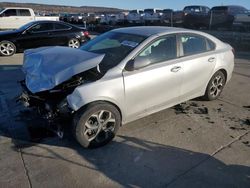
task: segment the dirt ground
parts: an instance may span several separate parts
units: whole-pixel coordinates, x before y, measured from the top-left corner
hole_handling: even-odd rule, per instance
[[[225,88],[221,97],[217,101],[208,102],[195,99],[123,126],[114,141],[102,148],[88,150],[81,147],[75,142],[67,128],[64,139],[58,138],[54,133],[45,129],[45,125],[33,116],[32,112],[26,111],[19,105],[15,103],[15,97],[21,92],[17,81],[24,77],[21,70],[22,54],[18,54],[12,57],[0,57],[0,187],[105,187],[186,187],[205,187],[209,188],[214,187],[222,188],[239,187],[246,188],[250,186],[250,54],[238,54],[235,63],[235,68],[232,79]]]

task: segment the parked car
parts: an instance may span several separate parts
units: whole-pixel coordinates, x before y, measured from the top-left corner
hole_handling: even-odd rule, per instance
[[[178,11],[174,11],[173,14],[173,21],[174,25],[182,25],[183,23],[183,16],[184,14],[182,10],[176,10]]]
[[[245,11],[236,15],[234,19],[233,25],[234,29],[236,29],[242,31],[250,31],[250,11],[248,10],[246,11]]]
[[[161,9],[154,8],[152,9],[146,9],[144,10],[144,14],[143,18],[145,22],[158,22],[160,21],[163,14],[163,10]]]
[[[15,30],[4,31],[0,32],[0,55],[5,56],[11,56],[17,52],[25,50],[31,48],[35,48],[43,46],[68,46],[74,48],[79,48],[81,44],[82,44],[90,39],[90,37],[86,29],[84,28],[77,27],[68,23],[52,21],[35,21],[27,24]]]
[[[9,7],[1,10],[0,11],[0,29],[16,29],[22,26],[23,25],[28,23],[32,21],[41,20],[48,20],[59,21],[59,16],[35,16],[33,9],[27,8],[22,8],[16,7],[18,8],[13,7]]]
[[[144,11],[140,9],[134,9],[136,10],[131,10],[128,15],[127,18],[128,22],[131,23],[142,23],[143,21],[143,19]]]
[[[73,16],[73,20],[71,20],[73,24],[74,23],[79,24],[79,23],[83,23],[83,17],[84,19],[83,14],[74,14]]]
[[[86,23],[90,24],[94,24],[99,22],[101,19],[100,15],[98,15],[94,13],[88,13],[83,15],[86,15],[83,17],[85,17],[84,21],[86,21]]]
[[[211,27],[216,29],[221,28],[231,29],[234,22],[236,16],[243,13],[247,12],[247,9],[241,6],[234,6],[230,5],[232,6],[216,6],[211,9]]]
[[[209,26],[210,17],[209,14],[210,9],[206,6],[200,6],[194,5],[196,6],[186,6],[183,10],[184,15],[183,16],[183,23],[184,27],[191,28],[199,28],[203,27],[208,28]]]
[[[25,52],[24,57],[23,69],[25,73],[25,80],[21,82],[24,91],[20,98],[24,105],[38,109],[42,116],[50,120],[68,115],[73,118],[73,134],[83,147],[97,147],[105,144],[112,140],[121,125],[183,102],[201,96],[207,100],[214,100],[219,97],[226,83],[230,80],[234,66],[234,55],[231,46],[206,33],[178,28],[156,27],[129,27],[114,30],[101,35],[88,42],[78,50],[61,47],[34,49]]]
[[[162,23],[173,23],[173,12],[175,12],[171,9],[164,9],[162,13],[161,20]]]

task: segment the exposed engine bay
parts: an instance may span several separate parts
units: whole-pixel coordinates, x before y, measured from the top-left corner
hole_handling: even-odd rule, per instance
[[[99,70],[99,65],[105,55],[88,52],[86,51],[73,49],[65,47],[43,47],[41,48],[26,50],[24,54],[23,71],[25,75],[25,79],[20,82],[23,91],[18,100],[23,103],[24,106],[34,109],[38,112],[39,116],[47,120],[51,123],[53,123],[63,117],[69,117],[74,112],[68,107],[67,96],[73,92],[75,88],[83,84],[93,82],[100,79],[105,74]]]
[[[75,75],[68,80],[58,85],[52,89],[35,93],[33,93],[28,89],[26,85],[25,80],[20,81],[21,86],[23,90],[23,92],[18,100],[26,107],[35,108],[41,117],[50,121],[54,121],[62,116],[69,116],[72,112],[68,107],[66,97],[73,92],[75,88],[81,85],[86,83],[93,82],[100,79],[104,75],[99,72],[97,67],[96,67],[89,70],[79,74]]]

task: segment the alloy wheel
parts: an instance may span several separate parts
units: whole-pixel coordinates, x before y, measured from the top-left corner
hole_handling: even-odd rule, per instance
[[[80,41],[79,43],[78,39],[71,39],[68,44],[69,47],[74,48],[79,48],[80,46]]]
[[[0,51],[2,55],[7,56],[13,55],[15,52],[15,47],[12,43],[6,42],[2,42],[0,45]]]
[[[212,84],[210,88],[210,95],[214,98],[218,96],[222,91],[224,85],[224,81],[222,77],[220,76],[222,75],[217,75],[219,76],[216,76],[212,82]]]
[[[84,135],[87,139],[90,142],[94,140],[98,142],[102,142],[107,139],[115,130],[115,126],[116,122],[114,115],[113,116],[112,112],[105,110],[101,110],[91,115],[85,123],[84,134]]]

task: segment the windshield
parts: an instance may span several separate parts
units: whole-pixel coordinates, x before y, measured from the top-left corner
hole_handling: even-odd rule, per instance
[[[5,8],[0,8],[0,14],[4,9]]]
[[[138,13],[138,11],[137,10],[134,10],[130,11],[130,13]]]
[[[23,31],[27,29],[33,25],[34,23],[35,22],[30,22],[26,24],[17,29],[18,30]]]
[[[154,9],[145,9],[144,12],[147,13],[154,13],[155,12]]]
[[[133,34],[122,33],[116,32],[111,31],[103,34],[95,38],[87,43],[81,47],[81,49],[86,51],[101,54],[105,54],[105,56],[99,67],[101,72],[105,72],[111,68],[112,68],[117,65],[134,49],[144,40],[147,38],[144,36],[137,35]]]
[[[200,12],[201,11],[200,7],[201,8],[200,6],[189,6],[187,7],[186,8],[185,6],[184,11],[191,12]]]

